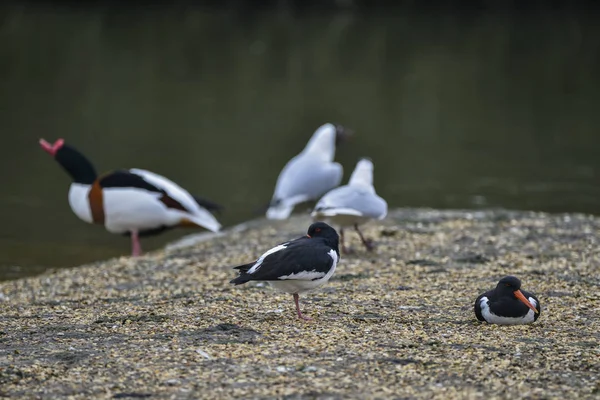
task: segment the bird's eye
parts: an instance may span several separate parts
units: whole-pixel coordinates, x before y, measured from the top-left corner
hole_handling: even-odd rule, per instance
[[[510,287],[511,285],[512,284],[506,283],[505,286]]]
[[[320,232],[321,230],[321,228],[317,228],[316,227],[315,232]]]

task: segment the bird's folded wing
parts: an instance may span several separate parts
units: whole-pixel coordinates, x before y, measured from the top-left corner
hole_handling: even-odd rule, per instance
[[[137,168],[133,168],[128,171],[135,175],[139,176],[147,182],[159,188],[168,194],[172,198],[178,202],[187,210],[192,213],[196,212],[199,206],[190,194],[184,189],[174,182],[163,176],[147,170]]]
[[[330,269],[333,263],[333,259],[329,254],[330,248],[323,244],[319,243],[315,243],[318,239],[307,239],[308,240],[289,243],[287,248],[270,254],[263,259],[260,267],[251,273],[252,280],[276,280],[287,279],[310,280],[317,279],[325,275]]]
[[[321,214],[325,216],[346,215],[353,215],[377,218],[387,213],[387,203],[368,188],[348,186],[344,186],[332,190],[321,198],[316,205],[314,210],[315,214]]]
[[[125,170],[118,170],[105,174],[98,178],[98,183],[102,189],[108,189],[120,188],[127,189],[141,189],[152,192],[160,193],[164,193],[163,189],[144,179],[143,177]]]

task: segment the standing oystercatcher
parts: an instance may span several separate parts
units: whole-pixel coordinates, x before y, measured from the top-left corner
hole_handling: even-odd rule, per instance
[[[342,251],[346,253],[350,250],[345,247],[344,234],[344,228],[353,226],[367,250],[373,250],[374,246],[371,240],[365,239],[358,227],[359,225],[372,219],[381,220],[387,215],[387,202],[377,194],[373,185],[373,162],[368,158],[362,158],[358,162],[351,176],[348,184],[334,189],[325,194],[317,203],[311,215],[315,219],[328,221],[340,225],[340,238]]]
[[[152,235],[177,226],[199,226],[214,232],[220,231],[221,225],[208,210],[217,210],[222,207],[209,201],[195,197],[175,183],[155,173],[141,169],[118,170],[98,177],[92,164],[83,154],[65,143],[64,139],[59,139],[53,144],[41,139],[40,146],[54,158],[72,178],[68,198],[71,209],[79,218],[86,222],[104,225],[110,233],[130,235],[132,243],[132,256],[141,255],[139,237]]]
[[[521,281],[517,278],[513,276],[506,276],[499,281],[495,289],[486,292],[482,294],[476,299],[474,307],[476,316],[479,321],[485,321],[492,324],[511,325],[532,323],[538,319],[541,311],[539,300],[532,294],[526,291],[521,291]]]
[[[233,268],[240,271],[240,275],[229,282],[236,285],[243,284],[249,281],[267,281],[275,288],[283,292],[293,294],[298,317],[305,320],[311,320],[301,313],[299,305],[299,294],[313,290],[327,283],[333,274],[340,257],[338,248],[339,238],[335,229],[323,222],[315,222],[309,227],[307,235],[278,245],[265,252],[254,262],[238,266]]]
[[[334,125],[328,122],[317,129],[301,153],[292,158],[284,167],[278,177],[274,193],[266,214],[267,218],[280,220],[288,218],[296,205],[308,201],[317,199],[329,190],[339,185],[342,179],[343,169],[341,165],[333,161],[335,155],[336,143],[351,135],[349,131],[340,125]]]

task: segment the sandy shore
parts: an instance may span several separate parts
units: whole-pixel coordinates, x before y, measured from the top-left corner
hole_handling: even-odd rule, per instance
[[[491,398],[600,398],[600,219],[579,215],[550,215],[539,213],[396,210],[383,223],[367,225],[365,232],[379,245],[374,253],[366,253],[355,234],[348,234],[356,253],[344,255],[329,285],[300,299],[305,314],[316,319],[311,324],[296,320],[291,295],[280,294],[260,283],[234,287],[227,282],[236,275],[230,266],[250,261],[278,242],[304,234],[310,222],[305,216],[274,224],[261,220],[189,246],[173,247],[136,259],[125,257],[0,284],[0,396],[15,398],[151,398],[257,398],[264,399],[413,398],[418,399]],[[479,293],[493,287],[500,277],[512,273],[522,279],[524,289],[538,294],[543,310],[535,325],[500,327],[476,322],[472,304]]]

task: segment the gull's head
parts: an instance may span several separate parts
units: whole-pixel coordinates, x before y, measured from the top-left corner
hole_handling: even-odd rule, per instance
[[[336,146],[348,140],[352,137],[353,133],[353,131],[349,129],[348,128],[338,124],[334,124],[335,130],[335,142]]]
[[[326,123],[318,128],[313,134],[306,146],[304,151],[313,154],[321,154],[329,161],[333,161],[335,154],[336,145],[348,139],[353,134],[350,130],[340,125],[336,125],[331,123]]]
[[[358,161],[349,181],[349,185],[364,185],[373,186],[373,173],[374,167],[373,163],[371,159],[367,157],[363,157]]]

